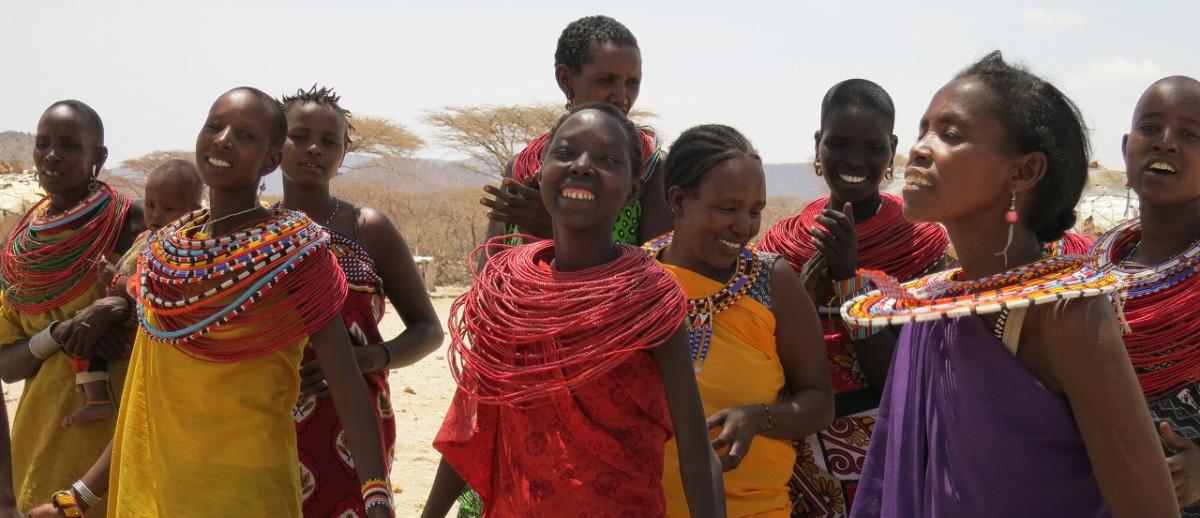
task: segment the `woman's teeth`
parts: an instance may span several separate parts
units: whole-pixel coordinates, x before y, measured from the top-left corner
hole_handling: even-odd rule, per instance
[[[1174,167],[1164,162],[1158,161],[1160,162],[1155,162],[1149,165],[1147,169],[1152,172],[1160,174],[1174,174],[1176,171]]]
[[[573,188],[566,188],[561,191],[562,196],[569,199],[582,200],[595,200],[595,195],[591,192],[586,190]]]
[[[741,248],[741,244],[739,243],[722,239],[718,239],[718,243],[723,246],[729,249],[733,250],[737,250]]]
[[[232,164],[226,161],[217,158],[209,157],[207,160],[210,165],[221,168],[228,168],[232,166]]]
[[[48,177],[57,177],[61,176],[61,173],[56,171],[46,170],[41,172],[43,173],[42,174]]]
[[[913,175],[905,178],[905,186],[921,186],[928,187],[932,186],[931,182],[927,179],[923,177]]]
[[[861,183],[867,180],[867,176],[856,176],[844,174],[838,174],[840,180],[846,183],[850,184],[854,184]]]

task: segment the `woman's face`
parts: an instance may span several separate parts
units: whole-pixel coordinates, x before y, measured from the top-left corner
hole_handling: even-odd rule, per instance
[[[681,248],[691,259],[715,270],[724,270],[733,266],[740,249],[758,234],[761,224],[761,213],[766,203],[765,175],[761,162],[753,157],[739,157],[725,160],[712,167],[692,192],[687,192],[675,185],[668,190],[668,200],[675,215],[674,221],[675,235],[672,246]]]
[[[270,149],[271,123],[271,113],[259,98],[248,90],[234,90],[225,94],[214,103],[196,140],[196,166],[204,183],[215,191],[256,188],[261,177],[270,172],[278,165],[280,158],[279,149]]]
[[[60,104],[46,111],[38,122],[33,153],[33,160],[41,187],[49,194],[78,192],[86,188],[107,158],[107,149],[100,144],[98,130],[80,113],[70,106]]]
[[[631,156],[630,139],[621,124],[611,116],[599,110],[589,109],[573,113],[560,126],[547,147],[545,159],[540,170],[541,182],[540,194],[556,228],[584,231],[600,226],[611,229],[618,213],[637,193],[641,182],[634,182],[633,173],[636,164]]]
[[[288,132],[284,142],[281,165],[285,181],[306,185],[325,185],[336,175],[345,155],[346,147],[345,141],[347,126],[345,118],[332,107],[318,103],[311,102],[293,105],[287,110]]]
[[[910,150],[909,161],[904,173],[904,214],[910,221],[950,223],[978,218],[993,218],[1003,225],[1003,214],[1009,207],[1012,195],[1012,180],[1021,159],[1011,149],[1006,128],[992,113],[991,108],[994,94],[981,82],[969,76],[952,81],[936,92],[920,122],[918,140]]]
[[[822,176],[835,198],[844,202],[857,203],[877,194],[880,184],[892,163],[896,146],[896,138],[892,133],[892,122],[884,115],[873,109],[860,106],[847,106],[832,109],[825,118],[824,128],[816,134],[816,160]]]
[[[589,102],[605,102],[615,105],[627,115],[636,101],[639,93],[642,74],[640,50],[633,45],[621,45],[611,42],[603,42],[590,44],[590,57],[577,73],[564,65],[556,66],[556,77],[562,90],[572,104],[583,104]]]
[[[1127,175],[1130,188],[1137,193],[1143,203],[1166,206],[1192,202],[1200,198],[1200,83],[1187,78],[1168,78],[1155,83],[1144,93],[1135,110],[1133,127],[1123,142]]]

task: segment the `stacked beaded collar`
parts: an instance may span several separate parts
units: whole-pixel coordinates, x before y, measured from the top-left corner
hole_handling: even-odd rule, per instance
[[[328,319],[339,312],[347,290],[345,278],[328,247],[329,235],[302,213],[277,208],[266,222],[213,240],[194,233],[209,217],[207,209],[190,213],[151,237],[138,264],[138,318],[144,329],[155,340],[173,345],[196,358],[217,362],[232,362],[260,356],[283,348],[319,329]],[[220,330],[220,337],[209,336]]]
[[[864,327],[876,327],[900,325],[907,323],[987,314],[1076,298],[1110,294],[1119,290],[1122,284],[1115,275],[1096,269],[1088,257],[1067,255],[1048,258],[974,281],[961,281],[961,269],[954,269],[925,276],[903,284],[879,271],[860,270],[859,274],[873,282],[877,290],[855,297],[842,306],[842,317],[848,324]]]
[[[131,205],[130,200],[106,184],[97,181],[92,184],[90,194],[75,207],[62,214],[49,216],[49,196],[44,197],[22,217],[12,231],[0,257],[0,284],[4,290],[6,301],[19,311],[26,313],[45,313],[83,294],[95,282],[100,260],[113,252]]]
[[[1121,224],[1097,240],[1093,248],[1098,267],[1121,279],[1127,296],[1125,315],[1130,333],[1123,338],[1146,398],[1151,402],[1173,394],[1196,381],[1200,366],[1200,320],[1192,311],[1200,297],[1200,242],[1193,243],[1180,254],[1166,262],[1150,267],[1128,261],[1141,238],[1141,220],[1135,219]]]
[[[757,251],[750,245],[742,247],[738,255],[734,273],[721,289],[706,297],[688,299],[688,311],[685,323],[687,329],[692,361],[696,373],[700,373],[711,343],[713,332],[713,322],[717,314],[733,306],[753,285],[761,271],[762,261]],[[661,253],[673,240],[673,232],[669,232],[643,245],[643,248],[651,258],[657,259]]]

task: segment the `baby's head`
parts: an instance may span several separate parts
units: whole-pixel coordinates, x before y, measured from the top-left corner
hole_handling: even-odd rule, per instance
[[[204,187],[196,167],[188,161],[175,159],[165,162],[156,167],[150,174],[145,185],[144,208],[143,214],[145,225],[152,231],[156,231],[190,211],[200,209]]]

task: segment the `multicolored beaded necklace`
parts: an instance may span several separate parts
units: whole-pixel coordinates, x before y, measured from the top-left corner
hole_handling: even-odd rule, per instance
[[[129,199],[103,182],[95,181],[90,187],[90,194],[75,207],[61,214],[49,216],[49,196],[44,197],[24,215],[13,229],[0,257],[0,284],[4,290],[6,301],[19,311],[26,313],[44,313],[60,306],[85,292],[95,282],[100,259],[113,252],[132,203]]]
[[[685,323],[687,329],[692,362],[696,373],[700,373],[707,356],[713,333],[713,321],[718,314],[734,305],[753,285],[761,270],[762,262],[758,253],[751,245],[745,245],[739,251],[733,275],[719,291],[705,297],[688,299],[688,311]],[[656,259],[673,240],[673,232],[668,232],[646,243],[643,248],[650,257]]]
[[[1150,402],[1175,393],[1187,386],[1196,383],[1200,367],[1200,318],[1196,318],[1192,310],[1200,300],[1200,242],[1193,243],[1178,255],[1163,263],[1150,267],[1134,263],[1130,260],[1141,239],[1141,223],[1138,218],[1119,225],[1096,241],[1093,250],[1097,266],[1122,280],[1126,296],[1125,315],[1130,332],[1123,338],[1145,396]]]
[[[146,332],[159,342],[170,344],[197,358],[217,362],[239,361],[278,350],[315,331],[339,311],[347,291],[345,278],[328,248],[329,236],[301,212],[276,209],[265,223],[214,240],[194,231],[210,216],[207,210],[191,212],[151,237],[138,265],[138,318]],[[241,331],[237,340],[228,339],[228,331]],[[209,336],[219,330],[223,339]]]
[[[859,274],[867,278],[876,286],[876,290],[852,299],[842,306],[842,319],[851,324],[863,327],[895,326],[907,323],[988,314],[1069,299],[1110,294],[1120,290],[1121,282],[1115,275],[1096,269],[1088,257],[1067,255],[1048,258],[974,281],[961,281],[961,269],[954,269],[925,276],[903,284],[879,271],[860,270]]]

